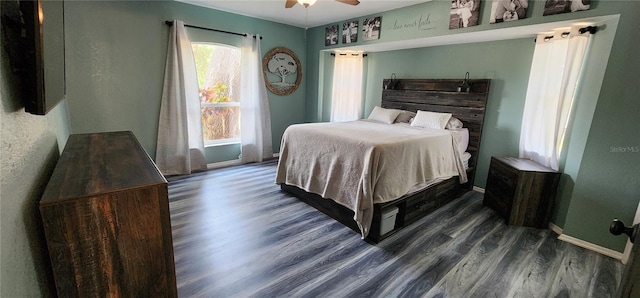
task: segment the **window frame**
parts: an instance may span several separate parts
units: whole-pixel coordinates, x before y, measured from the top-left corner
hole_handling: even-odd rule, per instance
[[[241,138],[231,138],[212,140],[204,140],[204,135],[203,137],[204,147],[211,147],[227,145],[240,144],[241,142]],[[240,107],[240,102],[220,102],[218,103],[206,102],[200,104],[201,108],[208,107],[214,108],[227,107]]]
[[[204,147],[214,147],[219,146],[241,144],[241,138],[231,138],[212,140],[205,140],[203,135],[203,139]],[[240,102],[238,101],[236,102],[200,102],[200,109],[210,107],[210,108],[231,107],[236,107],[240,108]],[[224,44],[212,42],[191,42],[191,46],[196,45],[203,45],[230,48],[239,51],[241,50],[240,47]],[[199,124],[203,125],[202,120]],[[200,88],[199,83],[197,88]],[[195,56],[194,58],[194,65],[195,63]]]

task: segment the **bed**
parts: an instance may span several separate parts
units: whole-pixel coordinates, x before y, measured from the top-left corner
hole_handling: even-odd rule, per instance
[[[472,189],[490,80],[471,80],[471,92],[456,92],[457,86],[463,80],[443,79],[411,79],[397,81],[394,89],[383,89],[381,110],[394,109],[414,112],[421,111],[448,113],[463,122],[465,128],[461,130],[438,130],[420,129],[409,124],[389,124],[366,120],[342,123],[318,123],[293,125],[288,128],[283,137],[276,181],[286,191],[358,232],[369,241],[378,242]],[[383,216],[389,214],[389,209],[397,213],[390,229],[388,219],[384,222]],[[459,150],[461,141],[466,138],[465,149]],[[389,82],[385,79],[382,86],[387,86]]]

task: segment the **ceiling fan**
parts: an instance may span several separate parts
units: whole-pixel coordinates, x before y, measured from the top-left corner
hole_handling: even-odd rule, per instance
[[[286,0],[285,7],[286,8],[290,8],[294,6],[299,3],[300,4],[306,7],[313,5],[316,1],[317,0]],[[359,4],[361,2],[357,0],[335,0],[335,1],[355,6]]]

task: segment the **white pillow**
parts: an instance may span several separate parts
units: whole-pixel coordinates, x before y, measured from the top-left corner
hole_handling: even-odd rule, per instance
[[[387,109],[377,106],[376,105],[368,118],[369,120],[373,120],[378,121],[389,124],[392,124],[398,116],[402,111],[401,110],[393,109]]]
[[[455,117],[451,117],[447,123],[445,127],[447,129],[456,129],[461,128],[463,127],[463,123],[459,119]]]
[[[451,113],[441,113],[425,111],[418,111],[416,116],[411,123],[411,126],[438,129],[444,129],[452,115]]]

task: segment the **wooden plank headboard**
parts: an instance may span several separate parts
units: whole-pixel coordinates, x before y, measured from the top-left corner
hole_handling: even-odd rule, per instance
[[[393,90],[383,88],[381,107],[415,111],[420,110],[452,113],[453,117],[460,119],[470,134],[468,151],[472,156],[469,162],[469,166],[473,174],[469,178],[472,187],[478,158],[478,152],[480,145],[485,109],[489,91],[490,79],[480,79],[470,80],[471,86],[470,92],[457,92],[457,87],[464,79],[400,79]],[[387,86],[389,79],[385,79],[382,86]]]

